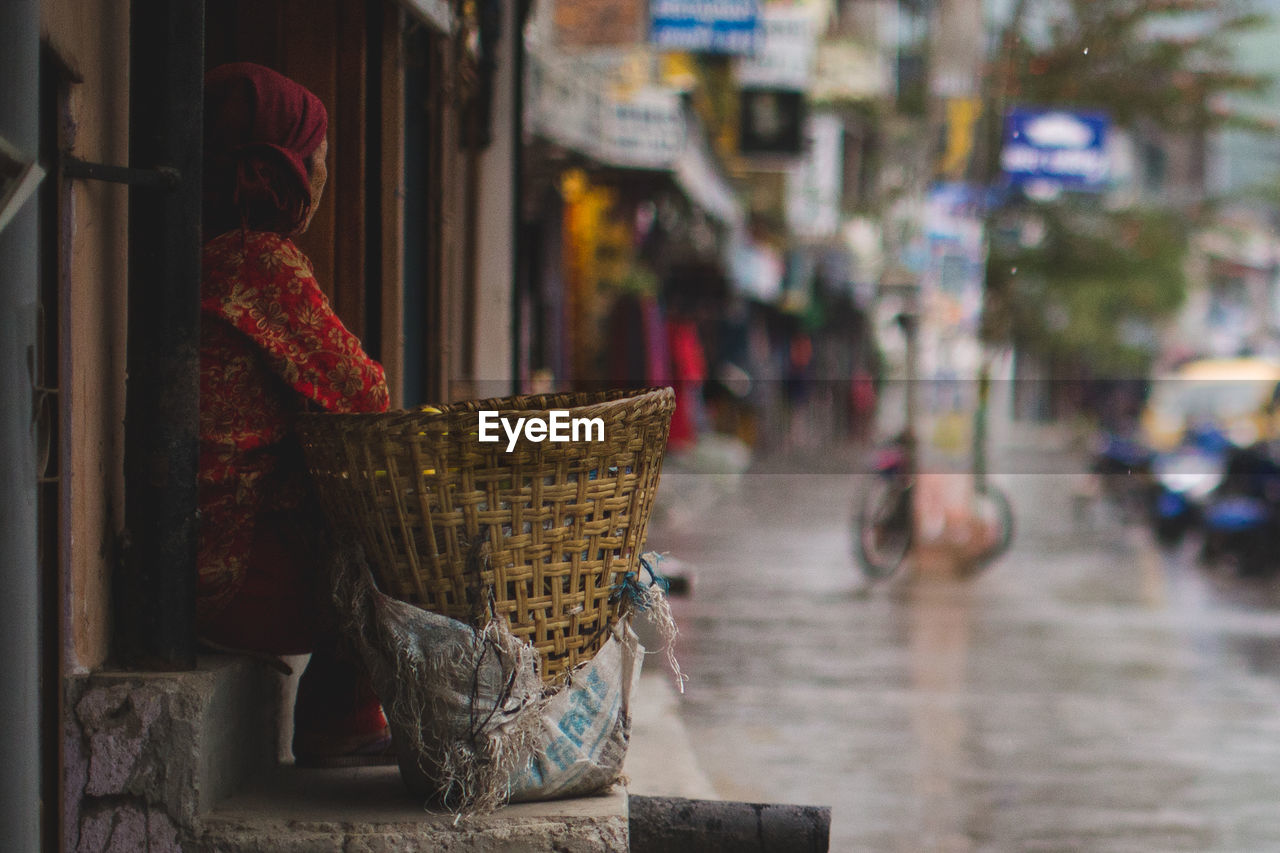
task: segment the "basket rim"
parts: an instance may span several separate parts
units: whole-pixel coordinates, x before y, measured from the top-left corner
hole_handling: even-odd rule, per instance
[[[351,530],[366,548],[376,585],[395,598],[464,621],[474,614],[470,591],[474,582],[498,588],[496,608],[542,656],[544,680],[594,656],[599,648],[596,626],[616,623],[620,605],[612,601],[613,584],[638,564],[661,471],[675,399],[673,387],[652,387],[515,395],[443,404],[438,412],[419,409],[358,413],[308,413],[300,416],[299,435],[306,460],[331,525]],[[488,410],[523,418],[549,418],[552,411],[599,418],[610,425],[598,441],[521,445],[516,453],[476,443],[476,420]],[[470,547],[488,540],[492,562],[472,577]]]
[[[419,421],[447,420],[477,415],[480,410],[518,413],[525,415],[547,414],[552,411],[595,412],[606,414],[651,399],[674,403],[674,389],[670,386],[657,386],[640,389],[615,389],[603,391],[577,391],[514,395],[452,402],[435,406],[441,411],[426,411],[420,407],[379,412],[305,412],[298,415],[299,424],[320,421],[332,423],[337,419],[351,422],[384,420],[390,417],[411,417]],[[555,406],[533,405],[551,398],[564,398],[573,402],[569,405]]]

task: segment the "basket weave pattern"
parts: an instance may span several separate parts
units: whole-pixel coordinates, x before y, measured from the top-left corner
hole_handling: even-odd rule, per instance
[[[668,389],[506,397],[447,405],[438,413],[414,412],[302,415],[298,426],[309,467],[331,525],[350,532],[364,548],[381,589],[388,595],[476,625],[495,615],[505,619],[516,636],[531,643],[542,656],[542,675],[548,682],[596,653],[619,613],[612,591],[625,574],[636,570],[658,481],[674,405],[673,391]],[[547,419],[550,410],[567,410],[571,418],[600,418],[605,426],[603,441],[556,442],[520,440],[510,453],[501,427],[499,442],[479,442],[479,412],[496,410],[501,416]]]

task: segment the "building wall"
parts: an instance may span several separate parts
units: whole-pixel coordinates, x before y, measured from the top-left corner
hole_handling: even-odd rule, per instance
[[[66,665],[71,673],[99,667],[108,656],[110,580],[123,520],[123,458],[127,280],[127,190],[124,186],[94,181],[72,181],[62,224],[60,402],[62,409],[63,467],[60,563],[64,573]],[[128,163],[129,18],[113,0],[43,0],[41,33],[66,65],[82,79],[71,85],[64,147],[87,161],[121,165]]]
[[[80,180],[68,182],[62,227],[60,399],[63,471],[59,555],[62,574],[65,664],[69,674],[101,668],[111,651],[111,579],[123,526],[128,192],[122,185]],[[464,281],[460,233],[463,216],[462,156],[455,145],[444,145],[441,193],[440,252],[442,334],[431,334],[428,345],[440,348],[443,378],[481,381],[460,383],[483,393],[508,393],[512,376],[511,299],[513,256],[515,41],[519,34],[513,4],[503,4],[505,17],[493,102],[494,142],[483,154],[479,188],[476,314],[471,336],[463,335],[457,325]],[[70,85],[64,146],[86,161],[123,165],[128,163],[129,22],[126,8],[111,0],[41,0],[41,35],[78,81]],[[458,343],[468,340],[473,343],[473,375],[463,377],[456,369]],[[448,109],[439,130],[442,141],[458,139],[457,115]],[[384,69],[392,76],[402,73],[397,54]],[[401,335],[392,332],[384,346],[399,349]],[[397,12],[389,29],[394,33],[402,23]],[[384,172],[388,185],[399,176]],[[396,244],[398,230],[386,235]]]

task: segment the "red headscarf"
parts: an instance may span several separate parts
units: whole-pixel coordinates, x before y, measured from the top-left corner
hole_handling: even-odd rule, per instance
[[[253,63],[241,62],[221,65],[208,72],[205,79],[205,144],[206,176],[219,185],[226,179],[234,181],[234,187],[206,185],[206,192],[218,196],[231,191],[235,201],[247,196],[280,198],[284,197],[273,184],[280,179],[292,180],[296,175],[298,185],[292,189],[306,193],[310,180],[306,162],[326,136],[328,117],[322,102],[306,88],[274,70]]]

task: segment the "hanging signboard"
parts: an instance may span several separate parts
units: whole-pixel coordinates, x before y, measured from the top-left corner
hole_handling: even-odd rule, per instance
[[[808,141],[804,158],[789,170],[786,177],[786,218],[792,233],[803,239],[821,239],[835,236],[840,224],[842,182],[843,123],[837,114],[824,113],[808,117],[805,131]]]
[[[577,63],[547,61],[535,54],[529,57],[526,120],[531,131],[539,132],[561,144],[613,165],[637,168],[670,168],[685,146],[685,120],[678,90],[651,87],[630,92],[624,97],[601,91],[594,78]]]
[[[893,76],[888,60],[873,49],[852,39],[819,42],[815,48],[813,80],[808,90],[810,101],[816,103],[834,103],[867,101],[890,96],[893,90]]]
[[[770,6],[765,8],[761,25],[761,40],[757,50],[751,56],[738,59],[736,73],[738,84],[744,88],[778,89],[799,91],[809,89],[816,53],[816,29],[812,14],[805,6],[781,7]]]
[[[794,157],[802,152],[805,109],[803,92],[788,90],[745,89],[740,92],[740,115],[739,152],[745,156],[760,155]]]
[[[932,318],[939,327],[976,335],[981,315],[985,279],[986,249],[982,192],[974,186],[957,183],[935,185],[927,194],[923,215],[924,234],[927,247],[927,261],[921,279]]]
[[[1001,163],[1004,174],[1015,185],[1046,183],[1077,190],[1099,190],[1105,188],[1111,175],[1107,146],[1109,118],[1102,113],[1016,108],[1006,114]]]
[[[650,43],[661,50],[730,55],[749,55],[756,51],[760,20],[760,0],[650,0]]]
[[[572,149],[586,151],[599,144],[601,139],[601,117],[603,97],[589,85],[583,75],[575,73],[572,65],[547,61],[539,54],[531,52],[528,63],[527,105],[524,117],[530,131],[544,133],[556,142]]]
[[[602,103],[601,135],[597,143],[604,161],[650,168],[669,168],[685,146],[685,123],[678,92],[668,89],[649,89],[631,93],[627,98],[605,98]]]

